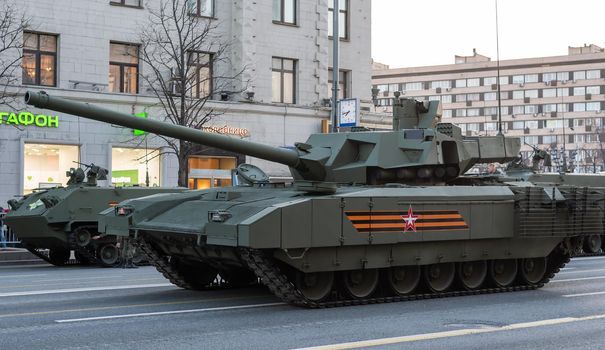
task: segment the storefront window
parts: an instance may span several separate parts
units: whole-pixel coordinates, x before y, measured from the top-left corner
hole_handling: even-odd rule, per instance
[[[113,186],[147,186],[147,176],[149,177],[149,187],[156,187],[161,185],[160,178],[160,164],[159,149],[131,148],[123,148],[113,147],[112,152],[111,181]]]
[[[24,194],[31,193],[34,189],[61,186],[65,186],[69,180],[65,173],[71,168],[76,168],[79,166],[73,162],[79,160],[79,146],[46,144],[32,144],[28,143],[24,145]]]
[[[233,157],[220,157],[198,156],[193,156],[188,159],[189,170],[188,187],[191,189],[204,189],[214,187],[232,186],[231,175],[231,169],[237,168],[237,160]]]

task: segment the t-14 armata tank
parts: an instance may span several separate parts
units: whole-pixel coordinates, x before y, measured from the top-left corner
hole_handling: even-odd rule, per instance
[[[251,167],[240,170],[248,185],[159,195],[124,201],[100,218],[100,230],[110,234],[128,236],[138,240],[157,268],[174,283],[184,288],[201,288],[212,282],[217,273],[233,284],[242,284],[258,278],[279,298],[294,305],[320,307],[391,301],[486,292],[523,290],[541,287],[568,261],[578,236],[603,233],[605,188],[537,186],[527,182],[492,183],[470,186],[455,185],[466,170],[480,162],[508,162],[518,155],[520,139],[501,137],[463,137],[458,126],[440,122],[438,102],[421,103],[397,97],[394,101],[393,131],[377,132],[366,131],[311,135],[306,142],[296,144],[293,151],[151,120],[144,120],[86,104],[29,92],[25,96],[27,104],[246,154],[289,166],[295,182],[291,188],[268,184],[265,177]]]
[[[72,169],[66,174],[70,179],[65,187],[63,186],[37,190],[19,200],[14,199],[9,201],[10,210],[4,220],[17,236],[24,247],[37,256],[53,265],[63,265],[67,263],[73,249],[77,261],[81,263],[97,263],[102,266],[113,266],[118,262],[120,254],[116,242],[116,236],[102,236],[97,229],[97,214],[107,208],[127,199],[168,192],[172,193],[185,191],[185,188],[131,187],[99,187],[96,180],[106,180],[107,170],[95,165],[85,165],[88,169],[87,174],[80,168]]]

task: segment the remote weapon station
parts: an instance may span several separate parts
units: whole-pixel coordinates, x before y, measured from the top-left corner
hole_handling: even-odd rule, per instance
[[[274,147],[152,120],[146,120],[81,103],[29,91],[24,98],[31,105],[238,152],[287,165],[295,181],[294,187],[272,186],[261,171],[250,166],[237,170],[246,183],[241,186],[158,195],[125,201],[100,216],[99,229],[108,234],[128,236],[137,240],[158,270],[174,283],[185,288],[202,288],[212,282],[218,274],[231,284],[240,285],[259,279],[279,298],[294,305],[320,307],[474,293],[531,289],[543,286],[567,262],[579,236],[603,233],[603,207],[605,189],[573,186],[536,186],[527,182],[496,183],[492,181],[470,187],[461,175],[478,162],[509,162],[518,155],[520,139],[501,137],[464,137],[456,125],[440,122],[439,102],[422,103],[395,96],[393,130],[384,132],[362,131],[311,135],[306,142],[296,144],[293,150]]]

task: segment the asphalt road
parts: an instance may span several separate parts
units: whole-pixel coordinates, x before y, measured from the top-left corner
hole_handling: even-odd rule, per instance
[[[605,257],[575,258],[548,286],[536,291],[495,294],[318,310],[306,310],[282,304],[263,288],[195,292],[180,289],[171,285],[150,266],[132,270],[77,267],[58,268],[46,265],[26,266],[0,266],[0,349],[292,349],[320,346],[330,349],[366,348],[383,349],[602,349],[605,342]]]

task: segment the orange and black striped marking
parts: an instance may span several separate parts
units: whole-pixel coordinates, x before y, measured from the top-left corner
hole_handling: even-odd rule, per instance
[[[406,223],[403,218],[408,217],[408,211],[345,211],[346,215],[358,232],[362,233],[371,232],[406,232]],[[428,210],[424,211],[415,211],[412,213],[416,216],[415,225],[416,231],[467,230],[469,227],[460,213],[455,210]]]

